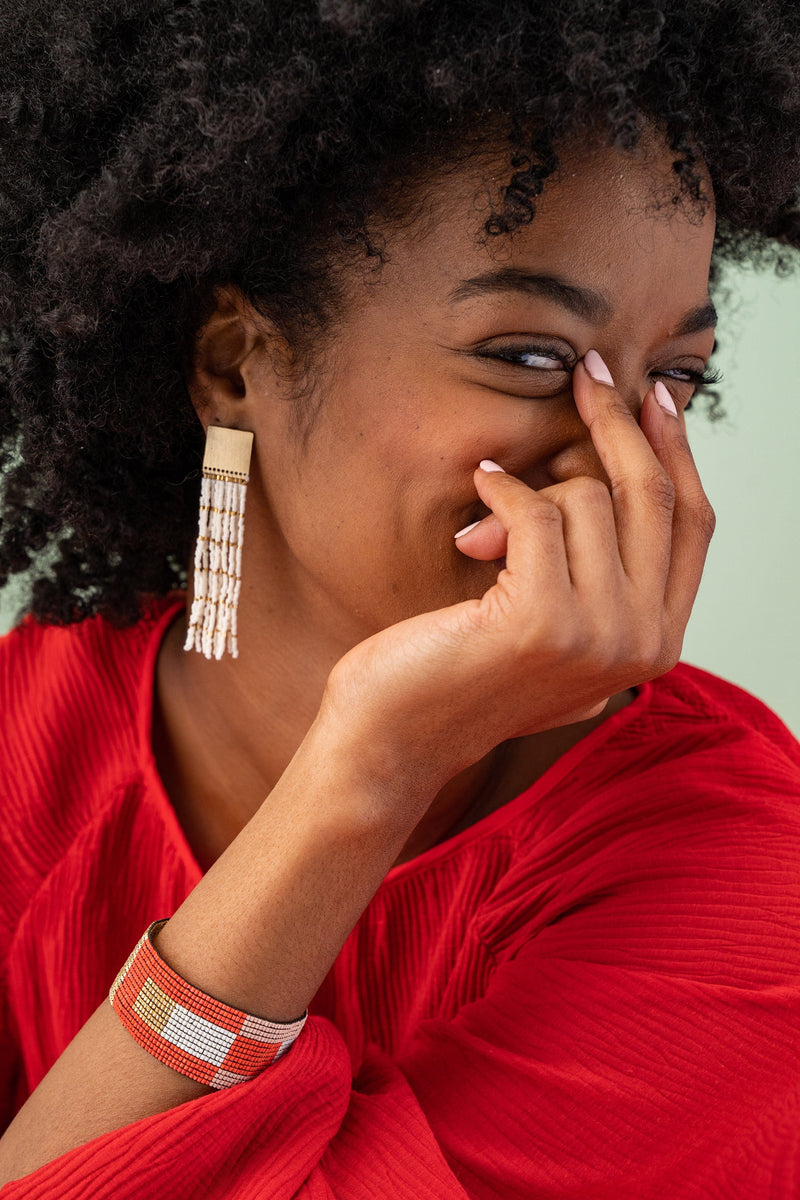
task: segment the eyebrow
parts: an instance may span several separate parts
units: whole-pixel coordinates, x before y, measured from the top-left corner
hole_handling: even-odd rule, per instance
[[[463,281],[448,295],[449,302],[456,303],[477,296],[511,292],[536,295],[553,301],[583,319],[601,325],[606,324],[613,314],[613,307],[607,298],[594,290],[571,283],[556,275],[526,273],[511,267],[479,275]],[[717,312],[709,299],[686,313],[675,329],[673,336],[686,336],[716,326]]]
[[[697,333],[716,326],[718,319],[718,314],[711,300],[692,309],[686,314],[675,330],[674,336],[685,336],[690,334]]]
[[[597,292],[568,282],[556,275],[527,273],[511,268],[485,273],[463,281],[450,294],[448,299],[455,303],[480,295],[514,292],[537,295],[553,301],[584,319],[603,324],[609,320],[613,310],[608,300]]]

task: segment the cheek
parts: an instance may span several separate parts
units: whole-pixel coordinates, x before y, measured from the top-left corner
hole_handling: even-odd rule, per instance
[[[514,470],[523,467],[538,439],[534,427],[544,416],[530,405],[444,379],[424,388],[396,380],[391,388],[383,377],[374,387],[341,384],[323,400],[306,447],[300,449],[270,501],[279,530],[293,557],[329,598],[360,622],[364,635],[419,613],[481,596],[496,578],[497,568],[465,557],[455,546],[454,533],[474,518],[479,502],[472,475],[481,458],[492,457]]]
[[[314,539],[314,511],[323,507],[328,519],[326,542],[332,554],[335,546],[354,567],[368,559],[389,573],[389,564],[406,561],[415,568],[417,583],[426,561],[438,577],[444,569],[460,575],[464,566],[464,555],[452,556],[454,533],[484,512],[472,478],[479,462],[488,456],[514,471],[529,473],[540,456],[552,418],[543,407],[443,378],[439,387],[419,388],[396,386],[392,393],[377,388],[366,394],[351,388],[346,400],[330,404],[304,467],[315,501],[301,513],[303,539]]]
[[[366,372],[358,378],[343,377],[336,389],[325,397],[312,433],[298,460],[298,469],[311,483],[315,494],[327,497],[332,508],[345,513],[360,512],[379,523],[393,525],[397,511],[421,490],[435,490],[436,463],[445,465],[448,447],[448,431],[437,426],[435,406],[420,392],[398,378],[392,385],[385,376],[376,378],[377,372]]]

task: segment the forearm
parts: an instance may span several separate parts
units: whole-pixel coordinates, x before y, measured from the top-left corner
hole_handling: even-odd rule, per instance
[[[324,731],[312,731],[259,811],[158,934],[158,950],[168,964],[194,986],[235,1007],[274,1021],[289,1021],[301,1015],[324,979],[348,934],[396,858],[415,821],[416,807],[404,795],[403,818],[395,821],[385,784],[358,769],[354,754],[339,753]],[[128,1034],[107,1001],[100,1006],[28,1100],[0,1142],[0,1184],[26,1174],[68,1150],[95,1137],[200,1096],[210,1089],[183,1077],[148,1054]],[[420,817],[431,796],[419,798]]]

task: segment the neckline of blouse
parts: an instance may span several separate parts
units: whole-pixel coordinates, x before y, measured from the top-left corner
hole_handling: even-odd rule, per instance
[[[487,837],[515,819],[518,813],[549,792],[586,759],[633,720],[638,719],[650,705],[653,694],[653,681],[647,681],[635,687],[637,694],[633,700],[593,729],[557,759],[528,787],[511,800],[453,836],[430,847],[413,858],[390,869],[381,884],[382,888],[441,862],[474,841]],[[159,650],[170,626],[186,606],[185,595],[179,594],[156,616],[146,638],[138,682],[136,742],[139,771],[189,875],[197,882],[203,873],[193,853],[158,772],[152,745],[152,725],[156,662]]]

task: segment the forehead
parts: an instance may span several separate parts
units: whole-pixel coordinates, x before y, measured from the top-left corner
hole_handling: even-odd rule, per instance
[[[715,223],[709,184],[708,201],[702,207],[680,195],[672,164],[675,155],[655,138],[648,139],[637,153],[623,153],[607,147],[564,147],[558,172],[546,182],[544,193],[537,198],[535,219],[510,234],[485,235],[484,222],[502,202],[502,191],[510,177],[507,154],[484,158],[428,181],[420,195],[417,219],[407,224],[383,228],[388,259],[381,274],[383,282],[409,299],[409,292],[448,299],[461,282],[489,272],[532,270],[572,281],[603,293],[614,312],[632,319],[657,299],[659,311],[681,312],[701,302],[706,294]]]

